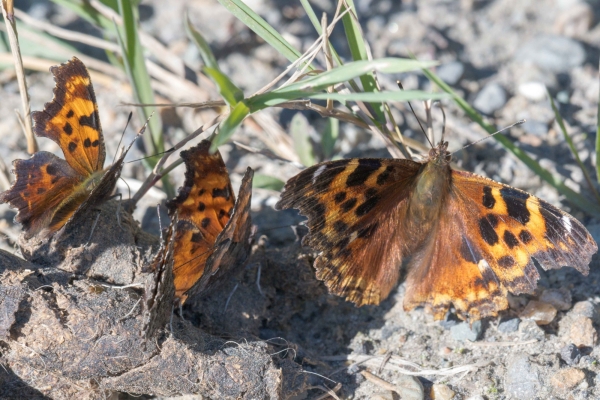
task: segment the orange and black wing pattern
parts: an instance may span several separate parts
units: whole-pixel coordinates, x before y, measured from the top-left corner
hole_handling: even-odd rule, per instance
[[[223,272],[244,261],[231,260],[236,244],[249,249],[249,242],[251,223],[249,212],[250,208],[252,173],[251,169],[246,173],[238,201],[236,202],[228,172],[219,152],[210,155],[210,142],[205,140],[198,145],[180,153],[186,167],[184,186],[180,188],[178,196],[167,204],[170,214],[178,212],[178,222],[174,253],[174,279],[177,297],[182,303],[192,293],[205,291],[210,285],[211,277],[219,271]]]
[[[422,164],[408,160],[390,159],[350,159],[322,163],[306,169],[288,181],[276,206],[277,209],[296,208],[308,218],[309,233],[302,242],[319,252],[315,264],[317,277],[324,281],[330,292],[342,296],[358,305],[378,304],[387,297],[398,282],[406,244],[411,242],[410,233],[400,229],[399,222],[405,219],[408,208],[408,202],[413,184]]]
[[[556,269],[568,265],[587,275],[592,256],[597,250],[597,244],[581,223],[568,214],[528,193],[471,173],[453,170],[450,193],[440,217],[438,226],[409,267],[404,303],[407,310],[423,304],[429,306],[437,318],[443,318],[448,309],[453,305],[460,317],[474,320],[487,316],[495,316],[498,311],[508,308],[507,291],[514,294],[533,293],[540,277],[532,258],[536,259],[544,269]]]

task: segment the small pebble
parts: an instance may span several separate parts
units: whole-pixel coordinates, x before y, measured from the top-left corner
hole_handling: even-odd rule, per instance
[[[507,100],[507,96],[505,90],[497,83],[489,83],[482,88],[476,96],[473,102],[473,106],[482,113],[490,115],[504,106]]]
[[[544,122],[531,119],[527,119],[522,125],[521,123],[521,128],[528,134],[536,136],[546,136],[548,132],[548,125]]]
[[[589,301],[581,301],[574,304],[573,309],[569,313],[569,315],[575,315],[584,316],[592,319],[598,322],[598,314],[594,305],[594,304]]]
[[[560,357],[566,364],[571,365],[576,365],[581,359],[582,355],[578,347],[571,343],[563,347],[560,351]]]
[[[448,84],[451,85],[455,85],[459,82],[463,75],[464,71],[464,67],[462,63],[457,61],[453,61],[442,65],[437,68],[437,73],[438,77]]]
[[[585,60],[585,50],[582,44],[578,41],[563,36],[553,35],[541,35],[523,44],[515,55],[516,60],[521,62],[533,64],[541,68],[554,73],[568,73],[574,68],[580,66]]]
[[[535,321],[539,325],[546,325],[553,321],[556,316],[557,312],[556,308],[550,304],[538,301],[531,300],[527,305],[523,311],[519,315],[521,319],[527,319]]]
[[[582,316],[575,316],[569,321],[571,326],[570,327],[568,337],[568,341],[579,347],[594,347],[597,341],[597,330],[593,327],[593,323],[590,318]]]
[[[518,92],[527,99],[531,101],[541,101],[545,99],[547,95],[546,87],[543,83],[535,81],[530,81],[522,83],[518,86]]]
[[[519,329],[520,335],[522,340],[530,340],[535,339],[541,341],[545,339],[545,333],[534,320],[523,320],[519,325]]]
[[[456,315],[456,314],[448,312],[445,316],[444,320],[440,321],[440,325],[445,329],[450,329],[454,326],[462,322]]]
[[[423,386],[419,379],[413,376],[400,374],[396,381],[397,392],[403,400],[422,400],[425,398],[425,394]]]
[[[571,367],[560,370],[555,374],[551,377],[550,382],[552,386],[556,389],[561,390],[565,390],[572,389],[585,379],[585,373],[579,369]]]
[[[512,317],[508,319],[501,319],[499,324],[498,327],[498,331],[505,333],[510,333],[515,332],[518,330],[521,320],[517,317]]]
[[[446,385],[440,384],[433,384],[430,392],[430,396],[432,400],[452,400],[455,396],[455,392]]]
[[[440,347],[439,354],[443,356],[448,355],[452,353],[452,349],[448,347],[445,346],[441,348]]]
[[[464,400],[487,400],[481,395],[476,395],[469,397]]]
[[[463,322],[454,326],[450,329],[452,338],[458,341],[465,341],[467,340],[474,341],[478,340],[481,336],[483,328],[480,320],[476,321],[470,327],[468,322]]]
[[[571,292],[563,287],[559,289],[546,289],[542,294],[539,299],[540,301],[553,305],[557,310],[564,311],[569,310],[572,306],[572,301]]]

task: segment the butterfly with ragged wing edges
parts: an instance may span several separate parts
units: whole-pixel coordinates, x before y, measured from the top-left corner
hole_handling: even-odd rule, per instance
[[[89,74],[84,64],[74,56],[69,62],[50,68],[56,83],[53,100],[45,105],[44,111],[32,113],[35,136],[49,138],[58,144],[64,155],[64,160],[49,152],[41,151],[35,153],[29,160],[15,160],[13,172],[16,176],[15,182],[7,191],[0,193],[0,203],[8,203],[18,211],[14,221],[22,224],[28,238],[39,234],[42,238],[46,238],[58,232],[88,210],[99,205],[110,197],[120,176],[125,156],[133,142],[110,167],[103,169],[106,154],[95,94]]]
[[[405,277],[404,309],[409,310],[423,305],[440,320],[453,305],[459,317],[473,321],[488,316],[493,316],[508,307],[507,294],[532,293],[536,287],[539,274],[532,257],[545,269],[554,269],[568,265],[587,275],[591,258],[597,250],[596,243],[581,223],[568,214],[525,192],[472,173],[454,170],[450,166],[451,156],[447,149],[448,143],[443,141],[431,149],[427,160],[423,162],[401,159],[351,159],[326,162],[308,168],[288,181],[277,204],[278,209],[295,208],[308,217],[309,232],[302,242],[319,252],[315,264],[317,277],[324,282],[331,292],[359,305],[378,304],[387,297],[400,280]]]
[[[179,189],[178,196],[167,203],[170,215],[178,214],[174,253],[174,264],[173,268],[176,298],[183,304],[188,297],[197,294],[206,294],[212,289],[218,287],[223,280],[234,275],[238,269],[242,267],[250,251],[251,224],[250,211],[253,171],[248,167],[242,181],[236,201],[227,169],[219,152],[210,155],[211,141],[204,140],[196,146],[181,152],[186,168],[184,185]]]

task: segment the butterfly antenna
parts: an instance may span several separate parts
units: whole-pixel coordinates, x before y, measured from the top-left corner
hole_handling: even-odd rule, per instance
[[[445,112],[441,102],[437,101],[434,103],[439,107],[441,112],[442,112],[442,137],[440,140],[440,142],[444,142],[444,136],[446,133],[446,112]]]
[[[421,129],[424,135],[432,148],[434,147],[430,139],[426,133],[425,130],[422,125],[420,120],[416,114],[414,110],[410,101],[407,101],[408,104]],[[397,80],[396,82],[398,86],[401,90],[404,90],[403,86],[401,82],[402,81]]]
[[[449,154],[453,154],[457,152],[465,149],[469,147],[485,140],[495,135],[504,131],[512,128],[512,127],[520,125],[526,122],[526,121],[527,120],[523,119],[514,123],[495,132],[487,136],[469,144]]]
[[[126,163],[131,163],[135,162],[140,161],[154,157],[166,154],[175,151],[175,148],[172,148],[165,151],[157,153],[153,155],[132,160],[125,162]]]
[[[121,136],[117,147],[115,153],[114,158],[116,161],[117,157],[117,154],[121,145],[126,130],[132,118],[132,112],[130,112],[128,116],[127,122],[124,128]]]

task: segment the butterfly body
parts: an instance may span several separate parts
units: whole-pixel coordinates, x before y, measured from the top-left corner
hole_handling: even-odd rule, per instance
[[[447,142],[440,142],[430,153],[425,163],[401,159],[355,159],[327,162],[311,167],[289,180],[276,208],[298,208],[308,219],[309,233],[302,242],[319,252],[315,265],[317,277],[325,282],[331,292],[359,305],[376,304],[386,298],[402,277],[406,276],[405,310],[425,305],[439,320],[452,305],[461,317],[473,320],[492,315],[508,307],[507,293],[533,293],[539,275],[531,257],[547,269],[569,265],[586,274],[592,256],[597,250],[596,242],[576,219],[527,193],[477,175],[451,169]]]

